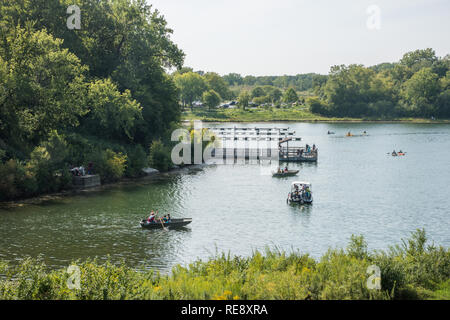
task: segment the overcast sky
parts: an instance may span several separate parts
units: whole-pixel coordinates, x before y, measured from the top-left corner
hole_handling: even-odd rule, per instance
[[[439,57],[450,53],[450,0],[384,0],[380,1],[348,0],[332,1],[316,0],[146,0],[163,14],[174,32],[172,39],[186,54],[185,65],[192,67],[196,70],[213,71],[223,74],[234,72],[244,75],[290,75],[313,72],[327,74],[331,65],[358,63],[368,66],[384,62],[398,61],[405,52],[430,47],[434,49]]]

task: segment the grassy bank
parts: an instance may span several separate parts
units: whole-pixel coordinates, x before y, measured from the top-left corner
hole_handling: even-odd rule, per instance
[[[222,254],[206,261],[197,261],[185,267],[176,266],[170,275],[163,276],[155,272],[132,269],[124,264],[115,265],[111,263],[99,264],[94,261],[74,262],[81,270],[80,289],[68,289],[67,282],[69,275],[65,270],[50,271],[41,263],[35,260],[27,259],[18,267],[10,267],[5,263],[0,263],[0,299],[450,299],[450,251],[444,247],[427,246],[425,232],[418,230],[411,238],[385,252],[368,252],[366,243],[362,237],[353,236],[346,249],[331,249],[318,260],[314,260],[306,254],[295,252],[289,254],[275,250],[267,250],[264,254],[256,251],[251,257],[240,257]],[[369,275],[366,270],[372,265],[378,266],[381,271],[381,290],[369,289],[367,285]]]
[[[381,118],[353,118],[343,117],[345,118],[326,117],[312,113],[306,107],[294,107],[289,109],[265,108],[261,108],[245,110],[239,109],[225,109],[209,110],[201,108],[194,109],[194,111],[184,111],[182,114],[182,120],[188,121],[195,120],[201,120],[207,122],[260,122],[283,121],[310,122],[363,122],[367,121],[388,122],[401,122],[424,123],[450,123],[450,120],[444,119],[435,120],[419,118],[391,118],[387,119]]]

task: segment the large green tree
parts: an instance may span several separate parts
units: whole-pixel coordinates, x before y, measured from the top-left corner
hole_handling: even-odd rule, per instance
[[[221,98],[219,94],[215,91],[211,89],[212,90],[205,91],[202,96],[202,99],[205,105],[210,109],[212,109],[218,106],[221,100]]]
[[[438,75],[432,72],[431,68],[423,68],[414,74],[409,80],[405,82],[402,94],[406,102],[408,102],[414,112],[418,115],[432,116],[436,111],[435,104],[440,89],[440,85],[438,79]]]
[[[286,90],[283,96],[283,98],[284,102],[291,103],[297,102],[298,100],[298,96],[296,92],[293,88],[290,88]]]
[[[182,67],[184,54],[171,40],[171,30],[162,16],[143,0],[115,0],[107,1],[85,0],[23,0],[19,1],[2,2],[0,6],[0,25],[8,28],[28,20],[33,22],[33,28],[37,30],[45,29],[56,38],[64,39],[63,46],[80,59],[82,64],[90,67],[87,76],[92,79],[101,78],[110,78],[122,93],[127,89],[142,108],[142,119],[137,125],[135,141],[147,144],[171,127],[171,123],[178,121],[181,111],[179,107],[176,88],[171,77],[166,76],[165,68]],[[66,21],[69,16],[66,11],[69,5],[78,5],[81,11],[81,30],[69,30],[66,26]]]
[[[184,105],[188,105],[192,108],[193,101],[201,99],[203,92],[207,89],[207,85],[203,77],[196,73],[192,72],[188,72],[183,74],[178,74],[174,76],[174,80],[176,85],[179,90],[180,95],[180,99]]]
[[[243,110],[246,110],[249,104],[249,102],[251,98],[250,93],[249,95],[248,91],[243,90],[239,95],[238,100],[239,105],[241,106]]]
[[[6,141],[9,146],[21,149],[39,142],[46,137],[49,132],[56,129],[65,129],[77,126],[79,122],[79,117],[86,113],[85,100],[88,89],[85,77],[87,69],[75,55],[62,47],[62,40],[56,39],[45,31],[35,31],[29,23],[25,28],[19,27],[11,27],[0,34],[0,139]]]
[[[204,75],[205,82],[210,90],[213,90],[219,94],[222,99],[230,99],[231,95],[230,91],[226,82],[219,74],[213,72],[209,72]]]

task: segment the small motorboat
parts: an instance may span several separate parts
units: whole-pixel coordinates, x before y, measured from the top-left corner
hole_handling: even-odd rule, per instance
[[[156,220],[153,222],[149,222],[145,219],[141,220],[140,223],[141,227],[147,229],[159,229],[163,228],[163,226],[166,228],[173,229],[183,227],[191,223],[192,222],[192,218],[183,218],[181,219],[170,219],[169,221],[165,222],[161,222],[161,220]]]
[[[313,200],[311,188],[311,183],[307,182],[303,182],[297,181],[298,182],[293,182],[291,186],[291,191],[288,195],[287,202],[292,203],[308,204],[312,204]]]
[[[272,177],[279,177],[294,176],[298,174],[299,170],[289,170],[286,172],[287,171],[276,172],[272,172]]]

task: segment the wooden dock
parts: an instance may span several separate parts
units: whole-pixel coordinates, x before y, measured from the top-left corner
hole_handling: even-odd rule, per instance
[[[211,159],[221,160],[225,159],[246,160],[273,160],[297,162],[313,162],[317,161],[318,155],[317,149],[313,152],[307,152],[306,147],[295,144],[303,139],[295,136],[295,131],[290,131],[289,128],[280,128],[276,127],[272,128],[248,127],[225,127],[227,128],[218,127],[208,128],[216,138],[216,145],[212,150],[211,155]]]

